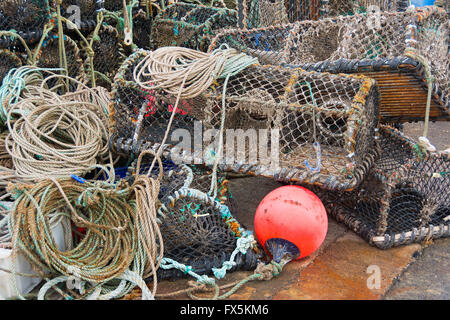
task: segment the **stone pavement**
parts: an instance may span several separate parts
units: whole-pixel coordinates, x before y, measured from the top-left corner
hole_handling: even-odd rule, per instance
[[[321,248],[311,256],[287,264],[279,276],[269,281],[252,281],[240,288],[230,299],[241,300],[300,300],[304,299],[323,300],[422,299],[450,299],[450,238],[437,240],[429,243],[413,244],[385,250],[381,250],[370,245],[344,226],[329,218],[329,226],[327,236]],[[231,179],[230,188],[237,203],[235,217],[246,229],[253,230],[253,218],[257,205],[267,193],[282,185],[270,179],[258,177]],[[430,125],[428,138],[439,149],[449,148],[450,122],[440,122]],[[161,281],[158,286],[158,293],[164,293],[187,288],[187,280]],[[405,125],[404,132],[416,139],[422,132],[422,123]],[[226,276],[225,280],[220,281],[219,285],[242,279],[253,272],[234,272]],[[180,295],[175,299],[188,299],[187,295]]]

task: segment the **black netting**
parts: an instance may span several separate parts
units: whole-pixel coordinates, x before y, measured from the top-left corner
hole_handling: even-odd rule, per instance
[[[84,34],[88,34],[94,30],[97,24],[97,14],[99,9],[103,6],[101,1],[93,0],[64,0],[61,5],[61,15],[77,25],[77,26]],[[66,28],[66,32],[70,32],[71,30],[69,26],[68,28],[64,22],[64,27]]]
[[[0,49],[0,86],[3,80],[3,79],[8,73],[11,69],[21,67],[22,63],[21,59],[14,53],[6,49]]]
[[[355,0],[327,0],[323,2],[322,16],[333,17],[343,15],[352,15],[371,12],[372,11],[405,11],[409,5],[409,0]]]
[[[301,69],[283,68],[274,68],[267,66],[251,66],[229,80],[226,91],[226,115],[224,131],[224,141],[226,145],[225,130],[232,129],[245,135],[248,130],[269,129],[267,140],[272,140],[271,135],[279,132],[279,145],[275,155],[279,160],[279,165],[265,162],[263,154],[253,161],[254,150],[246,146],[245,161],[235,158],[229,162],[230,155],[226,152],[219,168],[226,171],[243,171],[275,177],[280,180],[322,184],[332,189],[349,189],[360,183],[373,158],[369,151],[373,144],[373,136],[377,121],[378,104],[376,88],[369,79],[317,73],[303,73]],[[134,152],[158,145],[163,138],[175,103],[176,97],[159,90],[144,90],[133,81],[132,71],[148,52],[139,50],[123,64],[113,86],[113,109],[111,115],[111,129],[114,134],[114,145],[117,151]],[[186,155],[170,152],[179,141],[177,135],[172,140],[172,133],[180,129],[187,130],[190,138],[195,135],[196,122],[201,129],[220,129],[221,119],[223,80],[218,80],[216,87],[193,99],[181,99],[168,136],[166,150],[171,157],[178,156],[185,163],[193,163]],[[321,162],[319,173],[306,166],[316,163],[318,156]],[[203,150],[207,151],[208,143],[204,142]],[[315,143],[320,145],[320,152],[316,148]]]
[[[209,51],[219,48],[223,44],[258,58],[261,63],[297,67],[310,71],[337,73],[353,73],[366,75],[376,80],[380,88],[381,98],[380,118],[385,122],[401,122],[421,120],[426,115],[424,106],[427,102],[427,76],[425,63],[427,63],[433,78],[430,111],[430,120],[448,119],[450,114],[450,89],[448,85],[450,58],[448,51],[449,25],[445,11],[436,7],[424,7],[401,12],[385,12],[328,18],[317,21],[305,21],[248,30],[225,30],[213,39]]]
[[[120,66],[126,57],[125,53],[122,47],[121,39],[118,31],[114,27],[107,25],[102,25],[95,38],[92,47],[94,55],[93,58],[93,64],[95,76],[96,86],[101,86],[110,90],[112,82]],[[86,50],[83,50],[83,58],[85,62],[85,71],[90,81],[91,79],[91,61]],[[88,41],[91,41],[93,34],[88,37]],[[84,46],[84,42],[80,42],[80,46]]]

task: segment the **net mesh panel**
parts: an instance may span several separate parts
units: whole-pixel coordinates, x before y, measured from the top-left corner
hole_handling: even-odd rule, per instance
[[[408,0],[402,0],[391,1],[387,0],[361,0],[357,1],[353,0],[243,0],[238,2],[238,6],[239,28],[247,27],[247,29],[272,26],[276,26],[285,23],[307,20],[318,20],[322,18],[351,15],[376,11],[405,11],[408,5]]]
[[[105,0],[103,5],[106,11],[115,12],[122,11],[123,9],[123,0]],[[127,1],[127,5],[129,5],[131,1]]]
[[[252,66],[230,79],[226,91],[226,112],[225,129],[240,129],[245,135],[248,129],[268,129],[267,139],[270,147],[271,129],[279,131],[279,155],[281,172],[272,169],[263,156],[259,157],[248,166],[235,165],[240,159],[234,158],[229,166],[228,154],[224,154],[224,161],[219,167],[223,170],[255,172],[287,181],[301,181],[324,184],[331,188],[351,188],[360,181],[371,160],[368,151],[373,144],[374,131],[377,125],[378,93],[373,81],[368,78],[317,73],[311,72],[306,73],[299,69],[264,66]],[[135,67],[148,52],[140,50],[125,61],[115,79],[113,86],[113,102],[111,110],[111,127],[117,149],[138,150],[156,146],[162,141],[176,98],[158,90],[148,92],[142,89],[133,81],[132,73]],[[221,120],[222,97],[215,92],[222,92],[223,80],[218,80],[218,86],[195,98],[181,101],[169,133],[167,143],[167,150],[180,141],[171,141],[172,132],[177,129],[186,129],[194,137],[194,120],[202,121],[204,129],[219,129]],[[321,173],[311,173],[305,165],[305,161],[314,166],[317,154],[313,147],[313,142],[319,142],[321,149]],[[246,144],[244,159],[250,161],[255,151]],[[203,150],[207,151],[208,143],[204,141]],[[193,161],[181,156],[181,161]]]
[[[352,229],[371,244],[383,249],[408,243],[419,242],[424,240],[450,236],[450,223],[448,218],[450,214],[450,191],[448,187],[450,183],[450,158],[446,155],[426,154],[418,149],[415,143],[395,129],[382,126],[380,130],[380,143],[381,155],[367,177],[358,189],[352,192],[332,193],[321,190],[315,190],[324,203],[329,213]]]
[[[376,14],[358,15],[323,19],[319,21],[303,21],[285,25],[247,30],[225,30],[213,40],[210,51],[225,43],[245,53],[257,57],[262,64],[286,64],[313,71],[337,73],[356,73],[365,74],[376,79],[380,86],[383,117],[391,118],[384,120],[411,121],[423,118],[427,94],[424,68],[418,60],[406,56],[410,46],[414,46],[417,54],[423,56],[430,64],[433,80],[433,93],[431,119],[449,119],[450,96],[449,75],[450,57],[448,44],[449,34],[449,23],[445,11],[436,7],[427,7],[403,12],[384,12]],[[402,92],[401,98],[397,92]],[[392,90],[393,85],[397,90]]]
[[[152,27],[152,47],[157,48],[167,46],[178,46],[205,51],[207,50],[211,38],[218,33],[218,29],[229,28],[235,28],[237,21],[237,15],[235,10],[209,7],[191,4],[176,3],[169,6],[155,17]]]
[[[9,50],[5,49],[0,49],[0,86],[3,80],[3,79],[8,73],[11,69],[16,68],[22,66],[22,62],[20,58],[14,53]]]
[[[3,131],[0,135],[0,166],[12,169],[13,168],[13,164],[12,159],[9,153],[7,152],[5,144],[5,140],[6,138],[9,133],[8,131]]]
[[[324,2],[323,16],[332,17],[344,15],[353,15],[363,13],[367,13],[373,11],[405,11],[408,6],[408,0],[341,0],[329,0]]]
[[[279,132],[278,149],[279,169],[272,169],[265,159],[274,156],[261,157],[250,145],[258,146],[254,143],[245,145],[245,154],[239,158],[237,149],[229,154],[225,153],[225,163],[219,167],[224,170],[257,172],[285,181],[306,182],[325,185],[329,188],[351,188],[353,184],[359,183],[366,166],[368,151],[373,145],[373,136],[377,124],[378,100],[378,92],[372,81],[368,79],[322,73],[308,72],[298,69],[267,66],[251,66],[229,80],[226,90],[226,110],[225,129],[234,129],[239,136],[248,134],[249,140],[261,129]],[[218,94],[212,94],[208,97],[204,124],[219,130],[221,121],[222,97]],[[321,162],[320,172],[314,172],[308,168],[305,162],[314,167],[318,156]],[[228,138],[225,133],[224,138],[226,146],[234,146],[240,150],[233,137]],[[223,81],[219,80],[214,92],[222,94],[223,89]],[[320,155],[313,147],[314,143],[320,143]],[[273,148],[271,137],[267,137],[268,148]]]
[[[86,76],[79,48],[75,41],[70,38],[66,35],[63,36],[67,63],[67,75],[81,81],[86,81]],[[37,66],[44,68],[60,68],[58,36],[56,35],[50,35],[43,43],[40,51],[37,56]],[[53,79],[48,82],[49,87],[51,87],[57,83]],[[71,91],[76,88],[76,84],[72,83],[69,84]]]
[[[92,48],[94,52],[93,62],[96,79],[96,85],[105,87],[109,90],[111,89],[111,85],[120,66],[126,57],[118,31],[114,27],[107,25],[102,25],[102,26],[97,35],[97,40],[94,40]],[[89,79],[91,79],[90,72],[91,74],[90,58],[86,55],[87,51],[83,50],[84,55],[83,56],[85,63],[85,69]],[[92,34],[88,37],[88,41],[91,41],[93,35]],[[83,46],[84,42],[80,42],[80,45]]]
[[[97,0],[64,0],[61,5],[61,15],[77,25],[81,32],[85,34],[88,34],[94,30],[96,26],[97,22],[97,16],[98,10],[102,8],[102,4],[97,2]],[[62,25],[66,28],[66,32],[70,32],[65,23]],[[105,1],[106,4],[109,1]]]
[[[149,50],[151,43],[151,39],[152,23],[154,18],[151,14],[147,19],[146,11],[140,9],[133,12],[133,41],[135,45],[139,48]],[[156,15],[156,10],[154,10],[154,15]]]
[[[50,7],[47,0],[2,0],[0,3],[0,30],[16,31],[27,43],[34,43],[40,40],[44,26],[50,20]],[[8,45],[8,41],[0,41],[0,47],[5,47]]]

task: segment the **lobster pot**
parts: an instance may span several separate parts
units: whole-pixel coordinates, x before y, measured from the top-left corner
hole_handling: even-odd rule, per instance
[[[152,22],[156,13],[156,9],[154,15],[147,15],[146,10],[144,9],[142,10],[138,10],[135,12],[133,12],[133,42],[138,48],[143,49],[149,50],[151,43],[151,38]]]
[[[86,76],[81,55],[80,50],[76,42],[64,34],[63,39],[65,49],[65,53],[67,65],[66,74],[70,77],[82,81],[86,80]],[[37,66],[43,68],[60,68],[59,50],[59,46],[58,42],[59,36],[54,34],[49,36],[45,39],[37,56]],[[52,79],[47,83],[51,87],[57,83]],[[76,85],[70,84],[70,90],[73,91]]]
[[[161,90],[150,90],[142,89],[133,79],[133,71],[138,64],[150,51],[138,50],[127,58],[119,69],[112,86],[112,101],[110,108],[111,149],[126,155],[138,154],[143,150],[152,148],[156,150],[163,139],[177,98],[167,94]],[[168,134],[168,138],[164,149],[163,156],[169,156],[170,148],[180,141],[172,136],[175,130],[180,129],[194,138],[194,129],[196,125],[202,130],[201,120],[202,111],[206,105],[206,100],[202,95],[191,99],[181,99]],[[192,163],[191,160],[182,163]]]
[[[380,130],[380,139],[381,156],[367,178],[357,190],[347,193],[332,193],[315,190],[323,202],[329,213],[357,233],[372,245],[383,249],[416,242],[450,236],[450,160],[448,155],[427,154],[420,150],[415,143],[395,129],[383,126]]]
[[[5,49],[0,49],[0,86],[3,80],[3,79],[8,73],[11,69],[16,68],[22,66],[22,62],[20,58],[13,52],[9,50]]]
[[[327,17],[331,17],[351,15],[362,13],[367,13],[373,11],[405,11],[408,6],[408,0],[311,0],[238,0],[238,24],[240,28],[245,28],[249,29],[262,27],[275,26],[280,24],[306,20],[318,20]]]
[[[323,0],[322,3],[323,12],[322,15],[328,17],[333,17],[345,15],[353,15],[355,14],[384,11],[405,11],[409,5],[409,0],[359,0],[355,1],[351,0]]]
[[[161,12],[156,16],[152,26],[152,44],[154,48],[169,46],[178,46],[205,51],[207,50],[210,40],[220,29],[229,28],[235,28],[237,21],[237,12],[231,9],[210,7],[199,5],[179,3],[174,3]]]
[[[217,87],[205,94],[207,98],[207,106],[204,112],[204,124],[206,128],[220,130],[224,120],[223,135],[223,158],[219,164],[221,170],[247,173],[272,177],[279,181],[305,183],[321,185],[328,189],[350,189],[355,187],[361,180],[373,161],[375,156],[370,153],[374,143],[374,133],[377,123],[378,101],[378,91],[374,81],[369,78],[306,72],[300,69],[253,65],[230,79],[225,88],[225,119],[222,113],[222,94],[225,82],[220,80]]]
[[[0,30],[13,30],[19,34],[28,44],[37,43],[40,39],[42,37],[44,26],[50,20],[50,8],[46,0],[2,0],[0,3]],[[0,48],[9,48],[13,43],[18,43],[16,39],[12,39],[3,36],[0,40]]]
[[[161,221],[160,230],[163,237],[164,249],[164,258],[171,259],[190,267],[196,273],[200,275],[211,275],[214,268],[221,268],[226,261],[230,260],[231,256],[237,245],[237,240],[248,233],[232,216],[227,206],[209,197],[204,193],[194,189],[187,188],[179,191],[167,206],[162,206],[158,211]],[[262,253],[249,248],[244,255],[241,251],[236,255],[234,260],[235,264],[228,272],[239,270],[252,270],[256,268]],[[159,268],[157,272],[158,279],[170,279],[186,277],[187,273],[174,269],[167,269]]]
[[[93,70],[95,76],[96,86],[102,86],[111,91],[111,85],[118,70],[126,57],[122,47],[122,44],[119,33],[115,28],[109,25],[102,25],[97,34],[97,38],[93,43],[93,48],[94,54],[92,62],[93,67],[92,69],[90,57],[87,54],[87,50],[82,50],[85,68],[89,80],[91,80]],[[88,41],[91,41],[93,34],[88,37]],[[80,42],[80,45],[84,46],[84,42]]]
[[[273,177],[281,181],[305,182],[322,185],[332,189],[350,189],[358,184],[373,161],[371,151],[374,141],[374,131],[377,125],[378,91],[373,80],[361,77],[304,72],[300,69],[265,66],[251,66],[229,80],[225,92],[224,147],[236,146],[237,150],[225,153],[218,166],[221,170],[242,172]],[[111,148],[127,154],[137,154],[142,150],[159,147],[167,129],[174,106],[176,97],[157,90],[144,91],[132,80],[134,67],[149,53],[145,51],[138,51],[124,62],[113,83],[112,102],[110,112]],[[213,165],[219,137],[212,129],[220,130],[222,121],[222,93],[225,80],[218,80],[217,86],[211,88],[196,98],[181,99],[167,137],[163,155],[179,163]],[[257,142],[239,149],[239,141],[233,142],[237,136],[257,137]],[[188,144],[180,147],[180,137],[188,140]],[[264,154],[258,144],[269,146]],[[279,159],[278,163],[266,162],[272,158]],[[200,142],[195,139],[204,133]],[[227,137],[227,131],[236,134]],[[259,156],[255,146],[260,150]]]
[[[448,49],[449,25],[446,13],[443,9],[436,7],[425,7],[415,9],[411,7],[405,12],[384,12],[323,19],[318,21],[302,21],[285,25],[247,30],[227,30],[218,35],[213,41],[209,49],[212,50],[224,43],[250,55],[258,57],[261,63],[280,64],[302,68],[308,71],[355,74],[363,74],[376,80],[380,88],[381,97],[380,106],[380,118],[386,122],[406,122],[424,119],[428,88],[433,92],[430,107],[430,120],[449,119],[450,93],[449,79],[450,57]],[[425,72],[429,67],[430,75]]]

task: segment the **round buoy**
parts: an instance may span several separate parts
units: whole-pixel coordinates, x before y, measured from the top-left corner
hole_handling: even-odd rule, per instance
[[[298,186],[288,185],[276,189],[266,195],[259,205],[256,211],[254,222],[255,233],[258,240],[263,246],[272,256],[274,261],[280,262],[283,256],[288,260],[294,260],[308,256],[319,248],[324,240],[328,229],[328,220],[325,208],[320,199],[311,191],[305,188]]]

